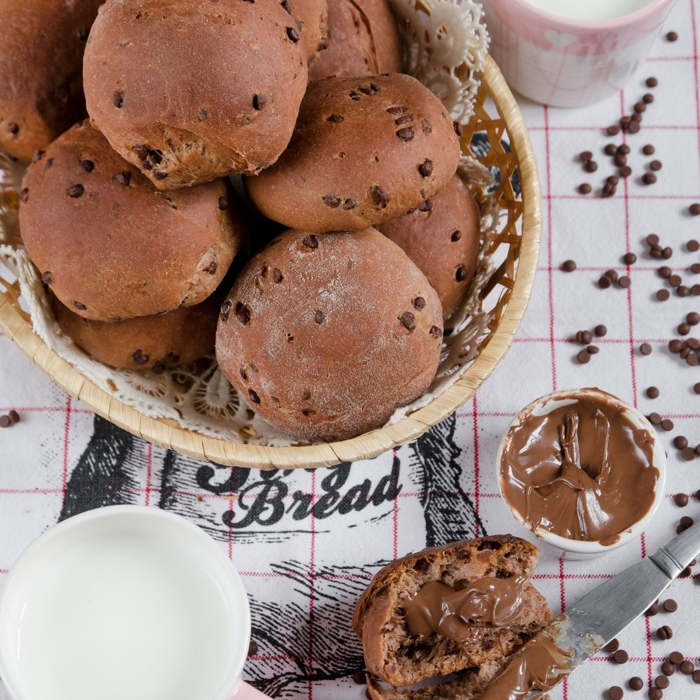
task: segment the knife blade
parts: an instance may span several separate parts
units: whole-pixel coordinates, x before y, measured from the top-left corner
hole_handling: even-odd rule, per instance
[[[528,642],[492,681],[481,696],[481,700],[535,700],[554,687],[619,633],[647,609],[700,552],[700,521],[676,537],[648,558],[634,565],[592,590]]]

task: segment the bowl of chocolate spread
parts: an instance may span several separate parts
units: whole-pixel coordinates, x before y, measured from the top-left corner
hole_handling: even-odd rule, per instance
[[[620,399],[597,388],[585,388],[557,392],[537,399],[520,412],[511,425],[499,448],[498,459],[500,488],[506,502],[517,520],[543,540],[573,555],[582,557],[599,554],[628,542],[643,532],[663,499],[667,465],[665,454],[650,423],[643,415]]]

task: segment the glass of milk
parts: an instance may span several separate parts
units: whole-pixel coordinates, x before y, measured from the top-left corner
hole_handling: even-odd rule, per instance
[[[486,18],[492,39],[491,52],[512,88],[523,95],[538,102],[555,106],[576,107],[589,105],[608,97],[623,87],[647,56],[675,0],[484,0]]]
[[[183,518],[152,508],[117,506],[92,511],[65,521],[42,536],[21,557],[7,579],[0,601],[0,675],[14,700],[245,700],[266,697],[240,680],[250,641],[250,614],[245,589],[230,561],[210,537]]]

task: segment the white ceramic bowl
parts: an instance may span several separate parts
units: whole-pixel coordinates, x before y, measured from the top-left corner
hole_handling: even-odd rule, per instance
[[[146,589],[153,595],[152,580],[170,581],[172,577],[149,578],[147,571],[169,571],[162,562],[176,561],[183,571],[172,588],[166,583],[157,587],[157,600],[187,601],[182,607],[162,606],[167,611],[185,609],[190,618],[207,619],[206,630],[195,629],[210,638],[216,631],[226,635],[225,659],[212,682],[218,689],[207,693],[207,700],[249,700],[266,697],[240,680],[250,641],[251,622],[247,595],[240,578],[224,551],[202,530],[183,518],[154,508],[131,506],[113,506],[90,511],[67,520],[45,533],[24,552],[8,576],[0,600],[0,674],[13,700],[45,700],[37,695],[36,686],[29,682],[34,666],[22,657],[20,640],[26,629],[26,619],[33,606],[43,611],[40,600],[57,598],[61,607],[63,589],[55,580],[68,581],[70,591],[75,586],[81,596],[67,596],[74,601],[74,608],[64,602],[72,634],[82,635],[82,644],[96,626],[88,623],[95,619],[99,629],[109,629],[112,636],[118,639],[121,612],[133,598],[120,599],[126,587],[138,596]],[[99,594],[83,629],[73,618],[75,608],[82,608],[82,600],[91,597],[83,585],[87,578],[91,587],[97,580],[106,587],[113,579],[117,588],[110,599],[115,605],[102,606]],[[98,580],[99,560],[103,562],[102,571],[123,571],[124,561],[132,561],[130,552],[143,541],[157,556],[142,559],[143,565],[130,577],[106,575]],[[126,638],[136,650],[148,636],[148,629],[130,614]],[[196,593],[199,589],[221,601],[213,615],[203,618]],[[169,650],[148,648],[143,650],[149,664],[167,657]],[[83,673],[84,662],[71,670],[61,677],[68,685],[74,683],[72,673]],[[122,675],[132,673],[134,682],[139,681],[138,673],[128,666],[118,671]],[[41,629],[45,616],[33,614]],[[46,658],[46,664],[60,664],[55,658]],[[161,627],[165,620],[156,614],[157,626]],[[196,586],[200,580],[206,583],[206,588]]]
[[[558,391],[536,399],[524,408],[513,420],[500,443],[497,455],[498,478],[500,491],[513,516],[522,526],[531,531],[540,539],[558,550],[565,552],[569,559],[580,559],[598,556],[629,543],[634,540],[646,530],[664,498],[667,469],[667,461],[665,452],[658,439],[654,428],[644,415],[618,398],[596,388],[583,388]],[[508,433],[528,415],[545,415],[556,409],[582,398],[601,399],[620,407],[628,419],[637,427],[647,431],[653,439],[654,466],[659,470],[659,477],[656,484],[654,502],[643,518],[621,533],[617,541],[607,546],[595,541],[574,540],[557,535],[542,527],[530,529],[519,512],[511,506],[505,494],[502,475],[502,457]]]

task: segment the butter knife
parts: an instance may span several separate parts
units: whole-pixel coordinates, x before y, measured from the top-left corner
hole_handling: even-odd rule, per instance
[[[647,609],[700,552],[700,521],[677,536],[652,555],[598,586],[578,601],[525,645],[492,681],[481,696],[481,700],[535,700],[551,689],[605,645]]]

